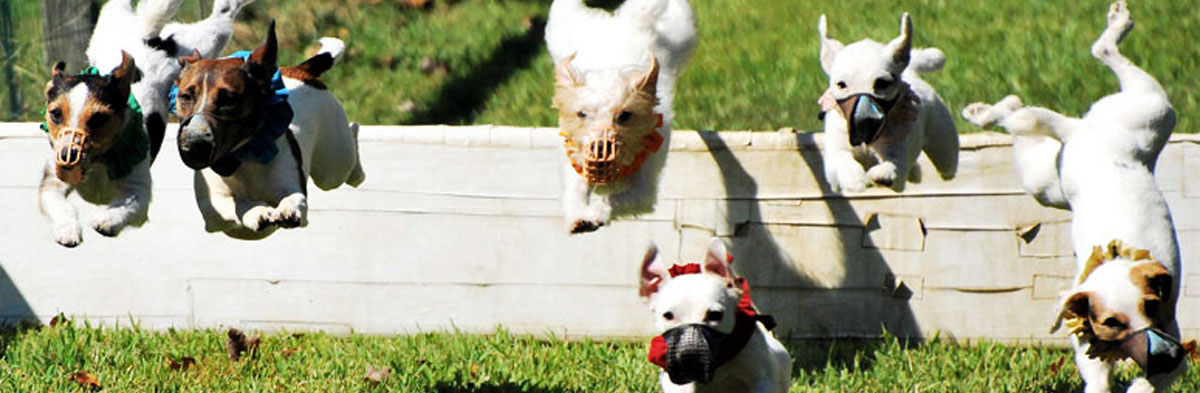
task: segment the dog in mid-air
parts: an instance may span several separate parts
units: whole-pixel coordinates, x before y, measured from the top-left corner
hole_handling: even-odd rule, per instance
[[[1009,96],[995,104],[974,103],[963,110],[964,118],[981,127],[1001,126],[1014,136],[1014,161],[1025,189],[1044,205],[1072,210],[1072,241],[1077,260],[1077,284],[1063,296],[1055,331],[1065,322],[1074,343],[1076,364],[1089,392],[1109,392],[1113,361],[1131,358],[1144,372],[1130,383],[1129,392],[1164,392],[1187,368],[1175,315],[1180,283],[1180,253],[1169,208],[1156,183],[1154,173],[1155,164],[1176,123],[1176,115],[1163,87],[1151,76],[1120,53],[1117,46],[1134,25],[1126,3],[1117,0],[1109,9],[1106,28],[1090,48],[1093,56],[1109,67],[1118,79],[1121,91],[1099,99],[1082,118],[1069,117],[1045,108],[1024,106],[1017,96]]]
[[[115,69],[121,62],[121,51],[125,51],[134,59],[142,77],[132,88],[133,94],[143,110],[143,122],[150,139],[150,158],[154,161],[163,140],[170,108],[168,94],[181,69],[179,58],[192,55],[198,50],[202,58],[214,58],[223,51],[233,34],[233,20],[245,6],[255,0],[213,0],[213,13],[206,19],[195,23],[185,24],[170,22],[184,0],[140,0],[135,10],[130,0],[110,0],[102,8],[86,53],[91,64],[101,70]]]
[[[696,43],[695,17],[687,0],[629,0],[613,13],[587,7],[583,0],[555,0],[551,6],[545,37],[548,49],[556,65],[556,89],[554,104],[558,111],[560,132],[564,139],[564,177],[563,196],[564,212],[569,232],[575,234],[594,231],[618,217],[635,216],[653,211],[656,200],[659,175],[664,165],[670,141],[674,85],[690,58]]]
[[[707,251],[705,259],[701,264],[670,265],[659,257],[656,246],[650,246],[641,263],[639,295],[647,301],[654,315],[656,330],[661,333],[652,340],[648,360],[662,368],[659,379],[664,393],[786,393],[790,385],[792,361],[784,346],[769,332],[774,326],[773,319],[758,312],[751,299],[749,286],[745,279],[734,275],[731,270],[731,257],[721,239],[713,239]]]
[[[366,179],[359,160],[357,142],[358,124],[349,122],[342,106],[319,77],[333,66],[344,50],[344,42],[333,38],[322,38],[320,52],[296,67],[278,67],[275,29],[272,21],[265,42],[252,52],[214,60],[203,60],[199,56],[181,59],[185,65],[177,82],[176,113],[182,120],[177,140],[179,153],[184,164],[195,170],[194,191],[208,232],[219,231],[238,239],[262,239],[280,228],[302,227],[307,223],[307,183],[309,178],[321,189],[330,190],[345,184],[356,186]]]
[[[860,192],[869,186],[880,186],[902,191],[907,181],[919,181],[922,175],[916,161],[923,150],[944,180],[953,178],[957,170],[959,141],[952,115],[933,88],[918,75],[942,70],[945,60],[944,54],[937,48],[912,49],[912,21],[906,12],[901,18],[900,35],[887,44],[866,39],[847,45],[828,37],[825,15],[821,16],[818,28],[821,40],[820,59],[822,67],[829,78],[829,87],[819,99],[824,125],[823,161],[826,179],[834,191]]]

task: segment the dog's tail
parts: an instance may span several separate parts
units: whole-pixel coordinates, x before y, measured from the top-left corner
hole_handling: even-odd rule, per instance
[[[946,61],[944,53],[940,49],[934,48],[922,48],[918,49],[914,48],[911,52],[911,59],[908,68],[918,73],[923,74],[930,73],[942,70]]]
[[[668,4],[668,0],[627,0],[615,13],[616,16],[627,20],[640,30],[647,31],[654,31],[654,26],[666,11]]]
[[[159,35],[163,28],[177,13],[183,0],[140,0],[136,10],[137,18],[141,26],[142,38],[146,40],[159,38]],[[119,0],[127,4],[130,0]]]
[[[324,37],[319,40],[321,47],[317,53],[298,65],[293,67],[280,67],[281,76],[299,80],[308,85],[317,87],[323,89],[326,87],[319,77],[325,72],[331,69],[342,55],[345,49],[345,43],[339,39],[330,37]]]

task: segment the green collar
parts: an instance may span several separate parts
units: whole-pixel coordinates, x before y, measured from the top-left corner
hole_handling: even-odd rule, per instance
[[[107,169],[108,179],[113,180],[121,179],[129,175],[137,164],[148,158],[150,143],[148,134],[144,126],[142,108],[134,96],[130,93],[128,101],[128,111],[126,115],[124,126],[118,139],[113,146],[103,153],[97,158],[104,163]],[[100,75],[96,67],[88,67],[77,75]],[[40,126],[44,133],[50,131],[44,121]],[[45,114],[44,107],[41,113]]]

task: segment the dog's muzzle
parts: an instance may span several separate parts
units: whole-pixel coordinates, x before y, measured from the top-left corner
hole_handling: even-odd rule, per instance
[[[878,138],[886,123],[887,115],[898,100],[885,101],[879,100],[872,95],[863,93],[849,96],[837,101],[838,107],[847,121],[850,142],[852,146],[872,143]]]
[[[54,144],[56,167],[56,177],[65,182],[72,185],[78,184],[82,180],[83,176],[84,162],[87,156],[85,146],[87,139],[87,134],[75,128],[67,128],[60,135]]]
[[[584,175],[590,184],[605,185],[615,183],[621,175],[618,163],[622,147],[622,143],[612,129],[585,144],[584,164]]]
[[[727,335],[710,327],[697,324],[690,324],[677,327],[666,331],[662,335],[667,345],[665,369],[671,381],[676,384],[681,385],[693,382],[707,383],[712,380],[717,365],[716,355]]]
[[[198,170],[208,167],[213,161],[216,144],[211,127],[202,115],[195,115],[184,120],[181,124],[177,140],[180,157],[185,164],[191,169]]]
[[[1172,371],[1183,361],[1186,352],[1179,340],[1156,328],[1147,328],[1130,335],[1119,344],[1120,350],[1137,364],[1146,372],[1147,376],[1151,376]]]

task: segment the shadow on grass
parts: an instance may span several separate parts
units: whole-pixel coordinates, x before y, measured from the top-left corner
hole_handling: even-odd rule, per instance
[[[579,391],[567,389],[549,389],[534,387],[525,387],[510,383],[499,383],[487,382],[478,385],[466,384],[469,386],[460,386],[457,384],[445,382],[441,382],[435,386],[433,391],[439,393],[583,393]]]
[[[540,16],[532,18],[530,27],[522,34],[505,38],[484,61],[474,66],[469,72],[448,81],[443,85],[437,96],[428,107],[414,113],[407,122],[411,124],[470,124],[480,112],[488,98],[511,77],[519,71],[529,67],[534,59],[544,48],[542,43],[545,29],[545,18]]]

